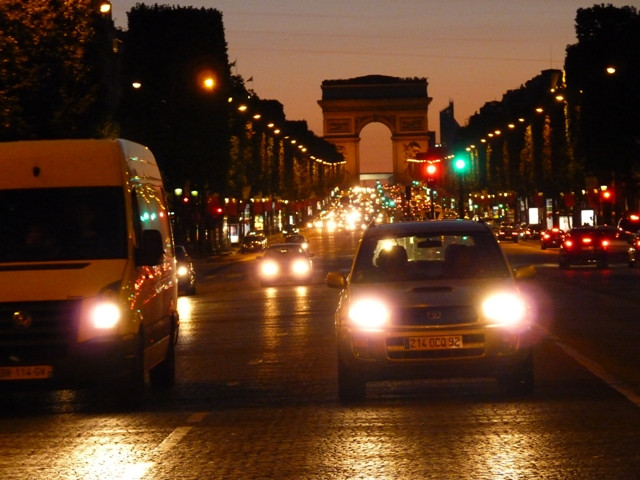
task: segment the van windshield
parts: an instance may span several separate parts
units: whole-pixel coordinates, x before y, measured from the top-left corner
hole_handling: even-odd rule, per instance
[[[75,187],[71,188],[0,190],[0,262],[34,262],[126,258],[127,254],[126,222],[122,187]]]

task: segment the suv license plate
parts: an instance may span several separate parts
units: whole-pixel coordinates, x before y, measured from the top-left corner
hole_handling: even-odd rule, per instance
[[[408,337],[405,341],[405,350],[429,350],[452,349],[463,348],[463,343],[462,336],[424,336],[420,337]]]
[[[7,380],[32,380],[47,379],[52,377],[53,367],[49,365],[37,365],[33,366],[20,366],[0,367],[0,381]]]

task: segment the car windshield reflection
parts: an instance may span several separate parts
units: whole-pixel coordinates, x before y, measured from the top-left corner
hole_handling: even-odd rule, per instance
[[[360,254],[352,276],[352,283],[359,283],[399,281],[412,281],[446,279],[483,278],[509,277],[508,267],[499,248],[486,234],[455,235],[442,234],[425,236],[412,236],[372,239],[362,245]]]

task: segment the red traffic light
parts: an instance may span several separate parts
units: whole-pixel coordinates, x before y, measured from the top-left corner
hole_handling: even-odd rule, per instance
[[[420,179],[424,181],[433,181],[437,179],[440,175],[440,166],[439,162],[432,162],[428,161],[420,165]]]
[[[609,202],[613,201],[613,192],[610,190],[603,190],[601,193],[601,197],[603,201],[605,201]]]

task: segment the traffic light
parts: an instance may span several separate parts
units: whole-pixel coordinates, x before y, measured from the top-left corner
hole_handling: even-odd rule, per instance
[[[605,189],[601,191],[601,198],[603,202],[613,202],[614,198],[613,191],[608,189]]]
[[[420,165],[420,179],[429,183],[434,183],[440,176],[440,163],[438,162],[427,161]]]
[[[453,167],[454,171],[458,174],[463,174],[468,170],[469,164],[465,154],[457,154],[453,160]]]

